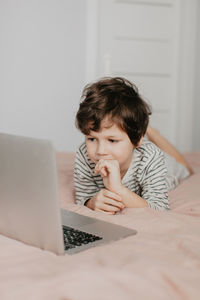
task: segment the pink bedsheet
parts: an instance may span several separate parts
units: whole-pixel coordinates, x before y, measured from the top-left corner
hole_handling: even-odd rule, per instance
[[[126,209],[118,215],[110,216],[75,205],[73,201],[73,163],[74,153],[58,153],[57,158],[60,190],[61,206],[85,215],[91,216],[136,229],[139,234],[110,244],[88,250],[72,256],[57,256],[49,252],[34,248],[0,235],[0,300],[32,299],[37,300],[43,299],[54,300],[83,300],[140,299],[144,300],[167,299],[200,299],[200,153],[188,153],[186,157],[195,170],[195,174],[181,183],[179,187],[170,193],[171,212],[157,212],[147,208],[143,209]]]

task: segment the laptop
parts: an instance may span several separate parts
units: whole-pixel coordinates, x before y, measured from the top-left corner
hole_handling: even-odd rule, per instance
[[[73,212],[60,209],[58,191],[56,158],[54,149],[50,141],[37,139],[33,138],[0,133],[0,233],[6,236],[36,247],[53,252],[58,255],[69,254],[74,254],[87,249],[136,234],[135,230],[124,227],[81,215]]]

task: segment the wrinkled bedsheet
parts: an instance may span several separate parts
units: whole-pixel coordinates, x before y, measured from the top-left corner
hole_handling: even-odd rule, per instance
[[[88,209],[74,204],[73,171],[74,153],[58,153],[57,156],[61,207],[83,214],[132,228],[138,231],[137,235],[73,255],[57,256],[52,253],[38,249],[0,235],[0,300],[32,299],[37,300],[43,299],[54,300],[105,300],[109,299],[122,300],[142,299],[143,300],[200,299],[200,153],[186,153],[186,157],[196,173],[184,181],[170,194],[170,202],[171,210],[167,212],[158,212],[148,208],[136,209],[124,209],[121,213],[114,216],[110,216],[99,212],[95,212]]]

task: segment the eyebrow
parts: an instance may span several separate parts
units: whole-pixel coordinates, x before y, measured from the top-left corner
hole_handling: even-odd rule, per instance
[[[116,139],[120,139],[120,137],[115,135],[106,135],[108,136],[104,136],[104,138]],[[94,133],[94,136],[93,134],[89,134],[85,136],[96,137]]]

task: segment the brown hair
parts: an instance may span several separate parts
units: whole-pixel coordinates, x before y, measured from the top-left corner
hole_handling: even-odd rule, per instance
[[[135,85],[123,78],[119,77],[107,77],[88,85],[84,88],[81,99],[82,100],[80,104],[79,109],[76,115],[76,126],[83,134],[88,135],[92,129],[92,131],[99,131],[101,125],[101,121],[106,117],[109,117],[111,121],[117,125],[127,133],[133,145],[137,146],[137,145],[141,138],[145,134],[149,121],[149,115],[151,114],[151,110],[148,104],[141,98]]]

